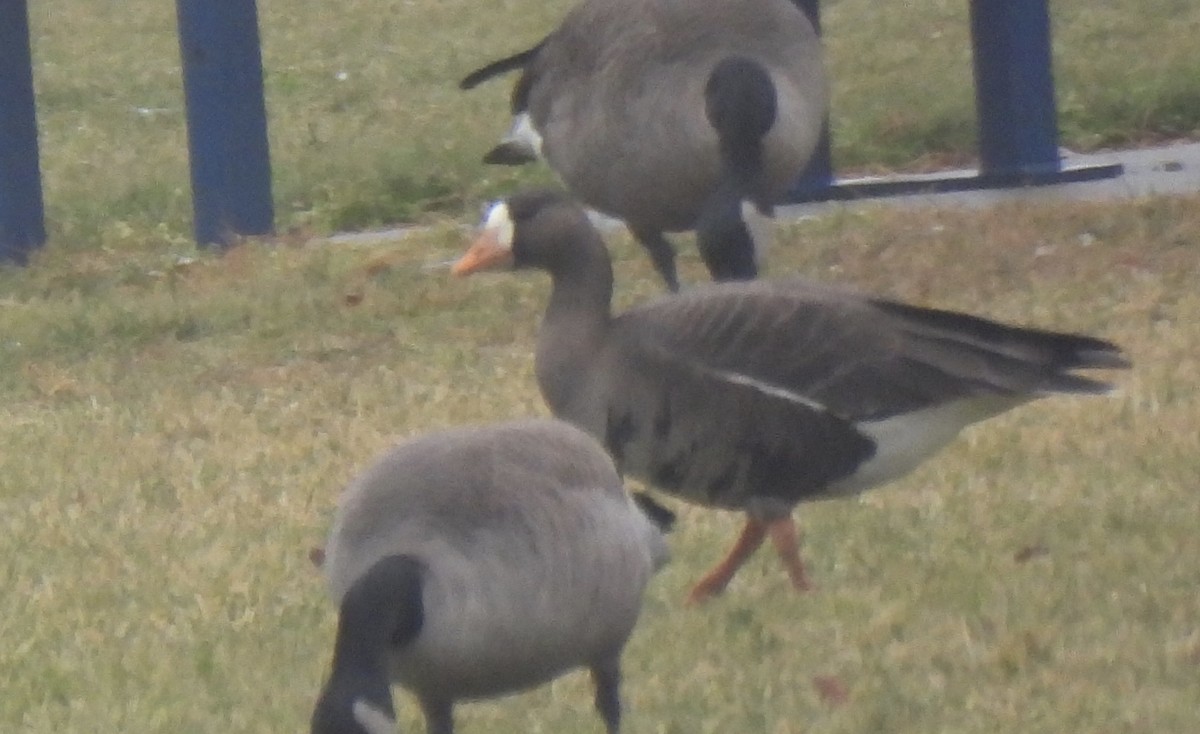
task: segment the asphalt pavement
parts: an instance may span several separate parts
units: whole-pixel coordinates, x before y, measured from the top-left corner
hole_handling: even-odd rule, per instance
[[[1043,185],[905,194],[812,203],[786,205],[777,209],[777,216],[782,218],[818,215],[829,207],[850,206],[860,203],[886,204],[900,206],[954,206],[983,207],[1003,202],[1023,199],[1048,200],[1096,200],[1144,197],[1154,195],[1176,195],[1200,192],[1200,143],[1183,143],[1159,147],[1081,154],[1063,151],[1062,166],[1065,171],[1118,164],[1123,168],[1120,175],[1093,180]],[[930,173],[929,180],[958,176],[969,177],[974,171]],[[887,178],[873,179],[856,179],[844,183],[887,182]]]

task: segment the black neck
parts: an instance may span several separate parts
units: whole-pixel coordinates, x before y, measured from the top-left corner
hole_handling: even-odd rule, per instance
[[[409,642],[418,634],[423,624],[421,563],[416,559],[408,556],[389,556],[377,562],[348,589],[341,602],[331,676],[322,697],[322,705],[345,711],[358,699],[364,699],[377,709],[393,717],[389,672],[389,656],[392,650]]]

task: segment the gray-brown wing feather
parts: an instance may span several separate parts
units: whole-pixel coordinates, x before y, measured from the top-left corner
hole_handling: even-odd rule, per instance
[[[731,508],[744,508],[753,500],[776,500],[781,512],[805,498],[817,495],[833,481],[850,474],[874,452],[874,444],[845,419],[800,403],[777,399],[752,387],[730,382],[705,371],[680,370],[680,363],[653,349],[640,351],[635,347],[622,350],[622,361],[608,368],[610,377],[619,388],[608,391],[602,430],[603,440],[622,472],[638,476],[665,490],[703,504]]]
[[[799,400],[787,396],[788,389],[772,390],[780,381],[758,382],[773,373],[760,339],[776,342],[789,325],[761,312],[757,319],[735,300],[716,299],[712,309],[686,298],[676,298],[629,312],[615,320],[608,361],[598,366],[608,384],[601,436],[620,468],[664,489],[706,504],[735,508],[745,507],[749,500],[778,500],[780,509],[822,492],[828,485],[848,475],[875,452],[875,444],[844,416],[825,409],[798,391]],[[745,323],[758,323],[758,329],[744,327]]]
[[[1090,337],[1009,326],[971,316],[863,298],[857,294],[799,281],[790,283],[754,283],[712,287],[630,311],[617,320],[641,350],[682,369],[744,378],[760,387],[807,401],[849,421],[875,420],[972,397],[1031,398],[1051,392],[1103,392],[1107,385],[1068,372],[1081,367],[1119,367],[1127,365],[1116,346]]]

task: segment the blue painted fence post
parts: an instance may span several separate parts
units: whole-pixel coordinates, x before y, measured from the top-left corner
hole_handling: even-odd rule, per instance
[[[26,264],[30,250],[45,243],[44,209],[41,186],[27,6],[26,0],[0,0],[0,261]]]
[[[273,231],[273,208],[261,56],[255,0],[176,0],[186,105],[195,237],[200,245],[230,246],[239,236],[266,234]]]
[[[1060,171],[1056,107],[1052,70],[1050,29],[1047,0],[971,0],[970,11],[979,134],[980,175],[1013,178],[1044,176]]]

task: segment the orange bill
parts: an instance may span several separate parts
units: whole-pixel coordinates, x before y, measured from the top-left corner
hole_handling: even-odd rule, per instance
[[[451,273],[456,276],[465,276],[477,272],[488,270],[494,270],[511,266],[512,262],[512,252],[510,248],[501,244],[495,231],[484,229],[479,235],[464,255],[454,263],[451,269]]]

